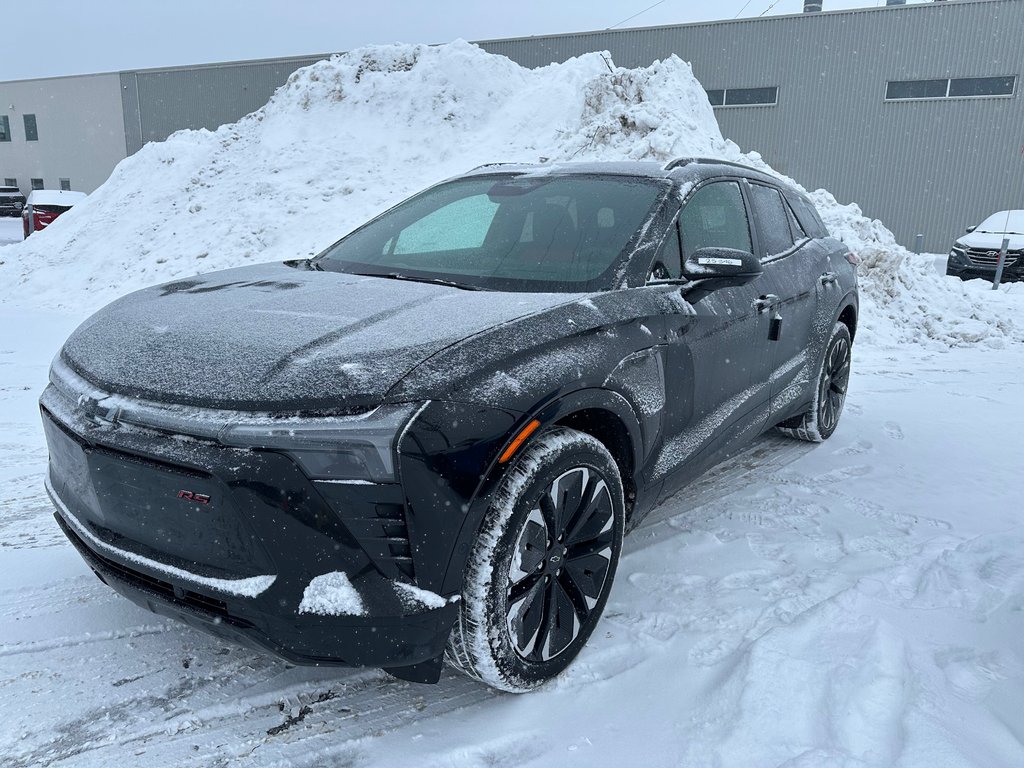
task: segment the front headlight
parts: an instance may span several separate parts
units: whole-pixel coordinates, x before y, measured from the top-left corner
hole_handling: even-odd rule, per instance
[[[314,418],[293,417],[288,419],[227,424],[218,434],[217,439],[224,444],[237,447],[274,449],[284,451],[297,462],[311,479],[345,480],[383,483],[395,481],[394,445],[400,430],[410,421],[417,404],[382,405],[369,413],[346,417]]]
[[[959,242],[955,242],[952,247],[949,256],[950,260],[959,261],[966,259],[966,246]]]

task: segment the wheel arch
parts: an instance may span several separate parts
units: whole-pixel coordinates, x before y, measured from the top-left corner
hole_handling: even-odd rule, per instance
[[[846,325],[850,333],[851,341],[855,339],[857,327],[857,322],[858,318],[856,305],[851,301],[842,308],[838,316],[837,321]]]
[[[638,416],[626,398],[613,390],[598,388],[587,388],[555,397],[539,405],[521,418],[516,429],[509,435],[509,442],[520,429],[534,419],[541,422],[542,428],[522,445],[529,445],[532,439],[546,428],[558,426],[571,428],[594,437],[606,447],[619,468],[625,496],[627,527],[638,492],[638,469],[644,455],[644,440]],[[468,507],[467,516],[448,564],[445,587],[450,590],[462,579],[472,542],[478,534],[492,494],[498,486],[512,462],[506,464],[495,460],[484,473]]]

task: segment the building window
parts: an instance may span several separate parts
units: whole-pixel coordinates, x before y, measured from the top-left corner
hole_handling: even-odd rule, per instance
[[[706,91],[709,101],[713,107],[765,106],[777,105],[778,99],[778,87],[715,89]]]
[[[938,79],[899,81],[888,81],[885,100],[908,100],[977,97],[1010,96],[1014,95],[1017,76],[999,76],[994,77]]]
[[[36,118],[35,114],[27,114],[23,115],[26,141],[38,141],[38,134]]]
[[[10,142],[11,140],[9,119],[7,115],[2,115],[0,118],[0,142]]]
[[[965,78],[951,79],[949,93],[949,97],[994,96],[1013,96],[1015,89],[1016,76],[1011,76],[1001,77]]]
[[[60,178],[59,182],[60,184],[60,189],[64,191],[71,191],[71,186],[69,178]]]
[[[17,178],[6,177],[4,180],[5,186],[12,187],[17,187]]]
[[[40,178],[33,178],[30,180],[31,190],[40,190],[44,188],[44,180]]]

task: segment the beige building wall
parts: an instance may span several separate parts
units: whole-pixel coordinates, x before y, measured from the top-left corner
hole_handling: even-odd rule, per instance
[[[0,124],[6,115],[10,128],[10,141],[0,141],[0,184],[12,177],[27,196],[33,178],[42,179],[45,189],[59,189],[61,178],[69,179],[72,190],[90,193],[105,181],[116,164],[127,155],[119,74],[96,75],[0,82]],[[25,114],[35,115],[38,141],[26,141]]]

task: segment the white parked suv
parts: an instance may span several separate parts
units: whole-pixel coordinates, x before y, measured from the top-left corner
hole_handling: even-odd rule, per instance
[[[1009,242],[1002,281],[1024,280],[1024,210],[1009,210],[992,214],[977,226],[968,227],[965,234],[954,243],[947,260],[946,274],[966,279],[979,277],[992,280],[995,274],[1003,238],[1008,238]]]

